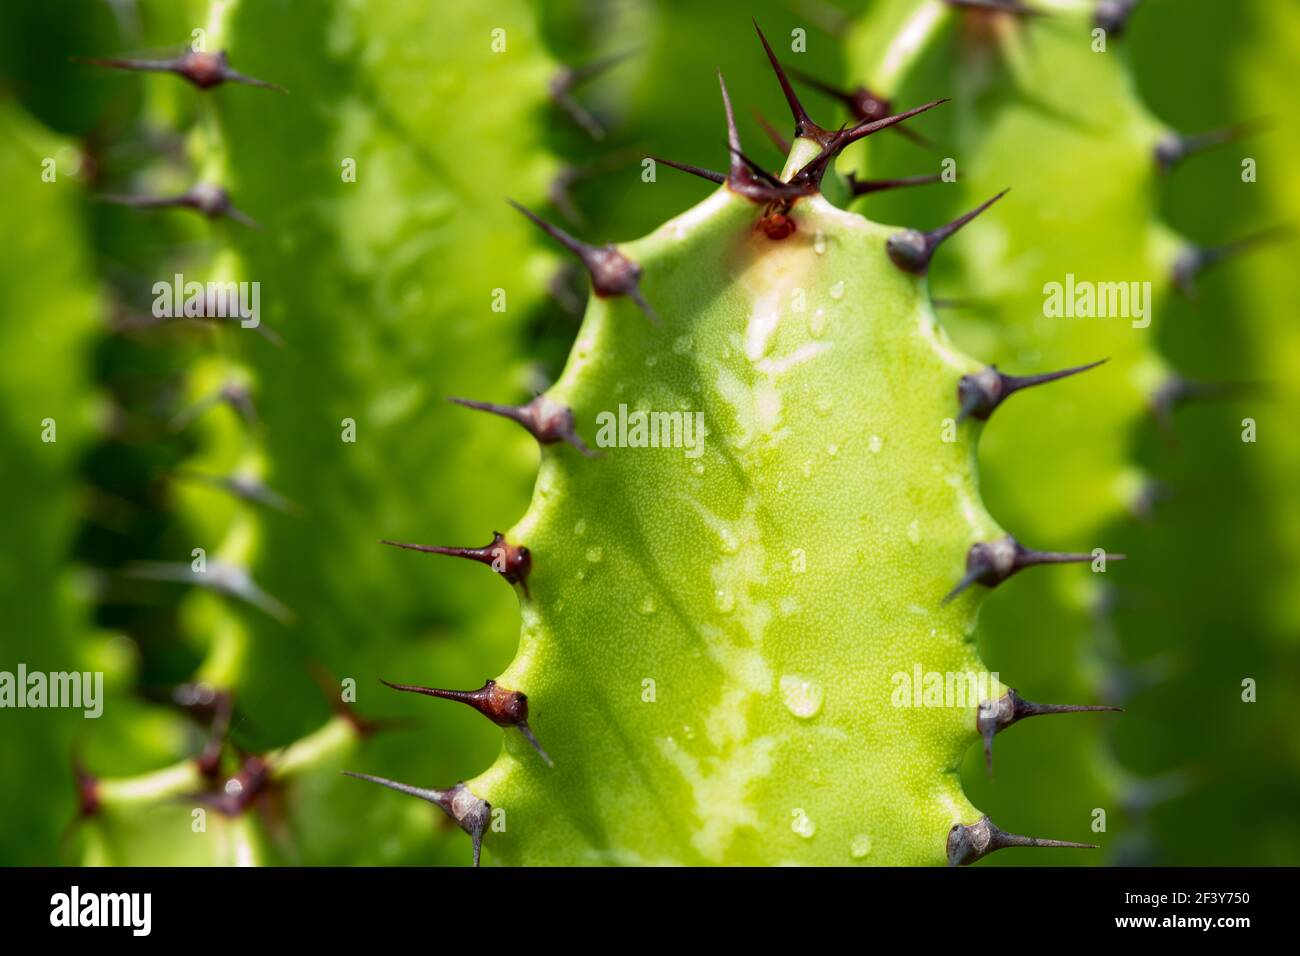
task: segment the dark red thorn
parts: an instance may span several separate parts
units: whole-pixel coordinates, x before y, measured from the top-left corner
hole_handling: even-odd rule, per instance
[[[479,867],[482,841],[491,821],[491,805],[474,795],[463,782],[458,782],[454,787],[447,790],[423,789],[376,776],[348,771],[341,771],[344,775],[374,783],[434,804],[461,827],[472,838],[474,867]]]
[[[225,780],[219,792],[197,794],[186,798],[207,804],[225,817],[232,818],[239,816],[259,799],[267,790],[271,782],[271,764],[260,756],[250,755],[245,758],[239,771]]]
[[[1020,0],[945,0],[949,5],[959,9],[963,9],[986,13],[1001,13],[1024,17],[1049,16],[1048,12],[1030,6]]]
[[[483,411],[510,419],[520,424],[543,446],[565,441],[589,459],[600,455],[587,447],[576,431],[575,418],[572,409],[543,395],[539,395],[529,403],[519,406],[513,406],[452,397],[448,401],[473,409]]]
[[[960,409],[957,421],[962,421],[969,417],[981,421],[987,421],[995,409],[1012,394],[1022,389],[1055,381],[1093,369],[1109,361],[1105,359],[1057,371],[1025,376],[1006,375],[991,365],[977,373],[964,375],[958,380],[957,397]]]
[[[780,203],[787,204],[807,192],[793,190],[756,164],[746,158],[743,152],[732,105],[723,75],[718,71],[718,77],[726,121],[729,168],[726,184],[734,192],[760,204]]]
[[[527,696],[521,692],[507,690],[488,678],[482,688],[471,691],[460,691],[392,683],[381,679],[381,683],[396,690],[421,694],[437,698],[458,701],[468,705],[489,719],[499,727],[516,727],[549,767],[553,767],[554,763],[533,734],[527,722],[528,714]]]
[[[399,729],[412,726],[413,722],[400,719],[372,719],[361,716],[353,705],[343,699],[340,693],[341,684],[324,666],[317,662],[311,662],[308,667],[309,674],[320,689],[333,714],[344,719],[353,729],[360,738],[368,738],[382,732]]]
[[[794,138],[810,138],[824,147],[833,134],[813,122],[802,105],[784,69],[780,63],[762,31],[754,18],[753,23],[766,54],[775,72],[795,123]]]
[[[943,174],[931,174],[889,179],[868,180],[860,179],[854,173],[850,172],[847,177],[850,193],[855,197],[901,188],[911,187],[936,183],[943,181]]]
[[[858,121],[873,121],[887,117],[893,112],[890,101],[873,93],[861,84],[852,90],[841,89],[796,69],[792,68],[788,71],[802,82],[845,104]],[[934,149],[934,144],[910,128],[901,125],[892,128],[898,133],[925,148]]]
[[[914,116],[948,102],[950,98],[942,98],[912,109],[877,120],[863,121],[854,126],[839,130],[830,135],[828,142],[823,145],[822,151],[797,172],[791,179],[791,183],[804,183],[818,187],[831,161],[850,145],[878,131],[892,127]]]
[[[566,112],[596,141],[604,140],[606,134],[602,125],[591,112],[576,101],[571,94],[580,85],[611,69],[634,55],[638,50],[630,50],[622,53],[604,57],[578,67],[562,67],[550,81],[549,90],[552,99]]]
[[[234,706],[233,695],[228,691],[214,691],[212,719],[207,740],[196,761],[199,772],[205,779],[214,780],[219,776],[222,756],[230,729]]]
[[[133,71],[170,72],[182,77],[201,90],[206,90],[226,82],[231,82],[267,89],[286,94],[287,90],[275,84],[245,75],[230,67],[226,51],[211,53],[196,51],[191,49],[177,57],[164,60],[146,60],[123,58],[72,58],[77,62]]]
[[[1197,297],[1196,281],[1203,272],[1216,265],[1251,250],[1264,243],[1281,239],[1291,234],[1294,228],[1289,225],[1280,225],[1263,229],[1234,241],[1215,247],[1190,246],[1178,257],[1173,270],[1173,281],[1189,299],[1195,301]]]
[[[1095,559],[1093,553],[1073,553],[1035,550],[1023,547],[1011,534],[988,542],[977,542],[967,551],[966,572],[958,583],[944,598],[942,603],[947,604],[972,585],[977,583],[989,588],[995,587],[1026,567],[1045,564],[1088,563]],[[1125,560],[1127,555],[1106,552],[1105,560]]]
[[[88,818],[97,814],[101,806],[98,784],[98,778],[91,774],[82,761],[79,753],[74,750],[71,759],[72,773],[77,795],[78,807],[78,814],[80,818]]]
[[[975,862],[992,852],[1007,847],[1055,847],[1096,849],[1098,845],[1066,841],[1034,838],[1010,833],[999,829],[986,814],[975,823],[968,826],[957,823],[950,829],[946,845],[946,849],[949,866],[965,866]]]
[[[887,240],[886,251],[893,263],[904,271],[923,276],[927,272],[934,253],[941,243],[1008,193],[1008,188],[952,222],[928,232],[909,229],[894,234]]]
[[[767,119],[756,109],[752,109],[753,115],[765,133],[782,156],[787,156],[792,146]]]
[[[1173,131],[1168,132],[1155,147],[1155,158],[1161,172],[1167,174],[1185,159],[1216,146],[1237,141],[1258,131],[1262,125],[1259,121],[1249,121],[1197,134],[1183,134]]]
[[[262,228],[257,222],[234,206],[229,193],[221,187],[205,183],[197,183],[183,194],[167,197],[142,197],[105,194],[94,197],[97,201],[143,209],[174,208],[188,208],[199,212],[211,220],[227,218],[254,229]]]
[[[1123,34],[1129,18],[1140,3],[1140,0],[1099,0],[1094,16],[1094,25],[1102,29],[1110,36],[1119,37]]]
[[[718,184],[725,184],[728,178],[726,174],[716,172],[700,167],[678,162],[657,156],[649,156],[657,163],[661,163]]]
[[[511,545],[500,532],[494,530],[492,541],[486,546],[475,548],[431,546],[381,540],[382,544],[415,551],[460,557],[486,564],[503,577],[510,584],[520,584],[527,598],[528,592],[526,580],[531,570],[531,553],[527,547]]]
[[[1121,707],[1102,705],[1075,705],[1041,704],[1024,699],[1012,688],[1005,695],[994,701],[985,701],[979,706],[976,721],[977,732],[983,737],[987,773],[992,776],[992,748],[994,736],[1025,718],[1041,715],[1086,712],[1123,712]]]
[[[589,274],[595,294],[601,297],[625,295],[641,308],[654,325],[659,323],[657,317],[639,291],[639,281],[643,271],[641,267],[624,256],[611,244],[598,247],[582,242],[561,229],[547,222],[514,200],[507,199],[508,203],[555,240],[575,254],[581,261]]]

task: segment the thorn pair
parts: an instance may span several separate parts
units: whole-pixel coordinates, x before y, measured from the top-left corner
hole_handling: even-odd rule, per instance
[[[388,788],[426,801],[435,805],[460,826],[472,838],[473,852],[473,866],[478,867],[480,863],[482,841],[491,820],[491,805],[475,796],[462,781],[448,790],[424,789],[376,776],[348,771],[341,771],[344,775],[378,784]]]
[[[928,271],[932,257],[940,244],[1007,194],[1011,190],[1005,189],[979,206],[949,223],[927,232],[914,229],[905,229],[890,236],[886,243],[886,252],[893,263],[902,270],[917,275],[925,275]]]
[[[73,61],[94,65],[139,72],[170,72],[182,77],[202,91],[230,82],[287,93],[284,87],[245,75],[231,68],[226,51],[210,53],[190,49],[179,56],[162,60],[150,60],[123,58],[74,57]]]
[[[578,67],[562,66],[549,82],[549,92],[552,99],[559,106],[596,141],[602,141],[606,135],[606,131],[598,119],[572,96],[573,91],[579,86],[620,64],[635,54],[637,50],[631,50],[604,57]]]
[[[867,114],[855,125],[832,131],[824,128],[812,121],[761,29],[755,21],[755,29],[779,81],[795,122],[794,137],[811,139],[821,147],[821,152],[796,172],[787,183],[763,168],[743,152],[729,95],[722,74],[718,74],[727,122],[727,145],[729,153],[729,173],[725,175],[698,167],[654,157],[657,161],[716,183],[724,183],[735,192],[759,203],[780,205],[780,213],[786,213],[796,199],[819,192],[823,177],[832,160],[851,144],[876,132],[893,126],[948,101],[944,98],[895,115],[880,115],[884,101],[873,100],[870,106],[864,101],[859,104]]]
[[[892,127],[914,116],[947,102],[947,98],[934,101],[901,113],[888,115],[888,105],[885,101],[872,98],[853,105],[859,105],[865,114],[856,125],[832,131],[822,127],[812,120],[799,99],[788,76],[762,31],[755,20],[754,25],[765,52],[775,72],[795,123],[794,138],[808,138],[821,146],[821,152],[796,172],[790,180],[791,184],[818,189],[830,162],[850,145],[878,131]]]
[[[381,679],[382,684],[396,690],[421,694],[432,697],[463,702],[501,727],[515,727],[537,752],[549,768],[555,764],[535,736],[528,723],[528,697],[521,692],[507,690],[489,678],[479,690],[461,691],[392,683]]]
[[[947,857],[949,866],[967,866],[997,850],[1009,847],[1055,847],[1096,849],[1098,845],[1056,840],[1035,838],[1009,833],[997,827],[986,814],[972,825],[954,824],[948,834],[946,846]]]
[[[499,531],[494,531],[492,541],[486,546],[475,548],[433,546],[404,543],[388,540],[381,540],[382,544],[415,551],[460,557],[486,564],[499,574],[510,584],[518,584],[523,588],[525,597],[529,597],[526,580],[531,570],[531,553],[527,547],[511,545]]]
[[[987,421],[995,409],[1012,394],[1023,389],[1052,382],[1090,370],[1103,364],[1109,359],[1102,359],[1094,362],[1057,371],[1025,376],[1008,375],[999,371],[996,366],[991,365],[977,373],[963,375],[958,382],[957,396],[960,409],[957,421],[973,418],[979,421]]]
[[[448,401],[473,409],[483,411],[510,419],[520,424],[543,446],[566,441],[587,458],[599,457],[598,453],[588,448],[577,433],[574,414],[572,409],[543,395],[539,395],[528,403],[518,406],[513,406],[453,397]]]
[[[111,195],[101,195],[95,198],[103,202],[145,209],[172,208],[188,208],[199,212],[211,220],[225,217],[254,229],[262,228],[257,222],[235,207],[229,194],[224,188],[208,183],[199,182],[182,194],[169,197],[146,197]]]
[[[1161,172],[1167,174],[1185,159],[1216,146],[1237,141],[1257,131],[1261,124],[1257,121],[1237,124],[1197,134],[1183,134],[1171,131],[1161,138],[1155,149],[1155,159]]]
[[[1209,268],[1253,249],[1262,244],[1289,237],[1293,230],[1288,224],[1263,229],[1231,242],[1215,247],[1190,246],[1181,253],[1174,265],[1173,280],[1188,299],[1195,301],[1198,297],[1196,283],[1199,276]]]
[[[1073,553],[1035,550],[1024,547],[1010,534],[992,541],[974,543],[967,552],[966,572],[959,582],[943,599],[942,603],[947,604],[972,585],[977,583],[989,588],[995,587],[1024,568],[1036,565],[1091,562],[1094,558],[1093,553]],[[1124,560],[1127,555],[1106,553],[1105,560]]]
[[[1024,699],[1012,688],[1005,695],[994,701],[984,701],[979,705],[976,721],[977,731],[983,739],[987,773],[992,776],[992,748],[994,736],[1023,719],[1041,715],[1084,712],[1123,712],[1121,707],[1102,705],[1076,705],[1040,704]]]
[[[595,246],[582,242],[558,227],[547,222],[514,200],[508,198],[507,202],[551,237],[576,255],[588,271],[594,293],[601,298],[624,294],[633,301],[653,323],[658,324],[657,317],[640,292],[639,285],[643,269],[626,257],[612,244]]]

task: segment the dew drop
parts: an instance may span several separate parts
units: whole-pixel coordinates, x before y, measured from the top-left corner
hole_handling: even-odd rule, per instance
[[[816,824],[810,819],[802,808],[794,808],[791,812],[792,820],[791,827],[794,832],[805,839],[811,839],[814,835],[816,831]]]
[[[827,320],[824,309],[819,308],[814,311],[809,320],[809,331],[813,338],[819,338],[825,333]]]
[[[842,280],[835,283],[830,290],[830,295],[832,299],[837,300],[841,299],[844,294],[844,283]]]
[[[819,231],[815,234],[814,241],[814,250],[816,254],[821,255],[825,253],[827,246],[826,240],[824,234]]]
[[[859,834],[852,839],[850,846],[850,854],[853,859],[860,859],[864,858],[870,854],[872,847],[872,841],[869,835],[863,834]]]
[[[878,453],[882,450],[883,442],[879,435],[871,435],[868,443],[869,449],[872,453]]]
[[[824,690],[821,684],[814,680],[796,675],[784,675],[779,682],[782,699],[786,707],[794,716],[804,719],[808,719],[816,715],[821,709],[824,698]]]

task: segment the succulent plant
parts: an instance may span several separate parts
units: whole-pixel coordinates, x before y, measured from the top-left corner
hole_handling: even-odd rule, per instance
[[[589,49],[564,20],[587,12],[514,0],[456,14],[396,0],[369,3],[224,0],[142,4],[145,29],[110,28],[87,11],[75,69],[141,92],[82,135],[94,262],[48,252],[79,232],[70,192],[28,186],[13,220],[50,224],[28,259],[3,262],[17,289],[73,288],[49,330],[86,349],[97,283],[134,313],[98,333],[98,379],[74,364],[17,388],[32,407],[60,406],[57,456],[15,423],[16,455],[59,491],[30,514],[40,580],[63,579],[78,468],[96,496],[91,522],[105,521],[108,462],[130,459],[110,494],[146,504],[153,526],[98,575],[96,616],[133,640],[96,632],[87,597],[43,585],[31,630],[62,635],[33,660],[96,662],[108,669],[114,713],[88,735],[48,724],[18,752],[15,774],[57,761],[88,863],[971,864],[1004,847],[1049,847],[999,862],[1132,862],[1165,842],[1148,810],[1183,786],[1115,753],[1116,726],[1167,739],[1181,712],[1152,713],[1151,697],[1188,694],[1185,680],[1137,698],[1138,720],[1081,715],[1015,733],[992,785],[994,736],[1031,716],[1117,709],[1195,621],[1197,603],[1137,625],[1116,600],[1114,546],[1195,541],[1196,515],[1180,512],[1151,538],[1129,526],[1157,501],[1146,434],[1188,398],[1257,393],[1173,373],[1169,293],[1255,241],[1190,244],[1160,222],[1162,182],[1193,153],[1255,130],[1246,124],[1176,136],[1145,107],[1126,50],[1133,3],[988,0],[878,0],[860,14],[808,13],[835,37],[772,43],[790,16],[781,3],[756,4],[760,47],[707,98],[694,66],[735,12],[677,2],[602,10],[601,40]],[[1286,380],[1293,339],[1269,280],[1284,268],[1265,246],[1236,270],[1260,367]],[[1243,611],[1240,654],[1201,654],[1189,670],[1286,659],[1292,589],[1269,582],[1266,608]],[[1252,457],[1259,489],[1282,517],[1264,545],[1289,560],[1289,433]],[[1126,314],[1093,319],[1047,312],[1052,282],[1067,310],[1077,282],[1136,294]],[[175,320],[146,315],[149,282],[178,272],[208,285]],[[184,136],[167,160],[123,169],[109,158],[113,136],[161,139]],[[61,146],[8,103],[3,118],[30,148],[0,154],[16,171]],[[1280,26],[1237,73],[1252,91],[1288,67]],[[564,270],[587,276],[588,303],[576,335],[549,296],[573,300]],[[1249,588],[1250,535],[1219,541],[1234,587]],[[197,27],[193,46],[149,56],[128,52]],[[256,317],[219,308],[249,285],[262,296]],[[108,394],[97,437],[82,413],[96,384]],[[1286,726],[1272,703],[1250,725],[1268,740]],[[780,94],[794,128],[749,107]],[[562,373],[548,386],[545,356],[572,340]],[[1300,762],[1283,759],[1269,786],[1285,795]],[[1178,591],[1177,563],[1137,578]],[[672,199],[700,186],[691,175],[717,187],[688,208]],[[427,725],[385,734],[396,709]],[[133,699],[165,684],[168,709]],[[1274,204],[1290,208],[1289,184],[1270,181]],[[1225,519],[1257,527],[1259,503]]]

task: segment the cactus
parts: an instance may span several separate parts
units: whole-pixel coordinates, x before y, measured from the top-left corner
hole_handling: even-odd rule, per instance
[[[101,197],[156,217],[158,207],[189,207],[208,216],[220,245],[195,279],[263,282],[266,310],[256,330],[223,329],[215,352],[182,354],[186,385],[168,413],[195,450],[169,474],[178,520],[187,530],[181,560],[137,562],[126,569],[133,576],[193,585],[179,606],[183,630],[200,662],[179,692],[214,729],[195,757],[133,776],[96,779],[88,858],[108,863],[155,859],[164,849],[135,832],[174,800],[211,810],[212,838],[174,849],[174,861],[398,861],[428,856],[428,822],[404,808],[366,815],[366,825],[342,834],[335,820],[341,809],[368,800],[318,773],[371,728],[346,709],[315,731],[317,716],[276,706],[288,687],[311,700],[310,667],[358,682],[362,710],[383,709],[375,671],[401,654],[452,675],[482,675],[504,659],[506,601],[471,577],[433,588],[377,544],[382,534],[417,533],[408,515],[448,534],[467,533],[494,512],[523,506],[531,449],[511,431],[485,435],[467,412],[443,401],[444,389],[512,400],[530,384],[520,341],[543,296],[554,257],[509,209],[479,218],[473,234],[444,228],[459,207],[479,207],[488,182],[509,178],[527,201],[540,201],[557,166],[540,141],[552,108],[549,81],[562,69],[538,48],[532,12],[522,4],[463,19],[465,63],[446,62],[439,83],[456,87],[469,77],[476,89],[435,91],[399,66],[423,64],[425,28],[402,3],[360,12],[338,3],[304,35],[294,5],[219,2],[202,22],[207,57],[244,77],[275,76],[274,88],[312,90],[312,97],[263,99],[263,91],[202,82],[189,144],[197,185]],[[524,149],[489,169],[457,170],[440,133],[454,123],[484,143],[509,135]],[[490,737],[476,722],[444,722],[445,759],[487,759]],[[86,57],[91,66],[188,75],[191,52],[160,66],[124,57]],[[472,281],[470,265],[505,251],[528,268]],[[424,745],[410,736],[385,745],[391,761],[415,765]],[[513,88],[495,111],[461,112],[462,99],[505,93],[502,78]],[[279,202],[285,181],[297,181],[320,199],[295,206]],[[285,63],[265,37],[298,35],[299,55]],[[333,50],[323,34],[330,24],[356,42],[345,51]],[[191,569],[188,543],[205,548],[206,570]],[[502,56],[485,55],[495,27],[504,29]],[[422,468],[427,447],[446,449],[438,468]],[[284,815],[278,785],[294,779],[286,798],[297,812]],[[265,752],[265,741],[305,735],[299,742]],[[231,781],[247,796],[234,802],[220,796]],[[268,110],[280,114],[278,141],[266,127]],[[273,815],[259,823],[245,819],[253,806]],[[295,635],[300,650],[284,653],[285,635]],[[462,277],[424,284],[426,275]],[[488,481],[477,464],[492,459]],[[159,334],[146,322],[137,337]],[[153,585],[160,600],[173,585]],[[257,734],[239,731],[248,716]],[[346,68],[349,84],[333,81]]]
[[[999,827],[1080,837],[1092,808],[1134,808],[1162,790],[1113,758],[1098,732],[1119,722],[1083,716],[1020,732],[991,788],[993,736],[1030,716],[1115,708],[1028,700],[1116,700],[1091,616],[1109,591],[1081,569],[1022,569],[1123,558],[1099,551],[1151,487],[1133,452],[1146,418],[1194,392],[1157,354],[1153,330],[1039,322],[1042,283],[1063,277],[1153,279],[1157,319],[1169,284],[1207,263],[1155,220],[1160,172],[1186,150],[1140,105],[1119,50],[1098,57],[1085,44],[1092,4],[1042,0],[1050,15],[1010,2],[879,2],[847,34],[847,95],[834,97],[835,54],[797,71],[761,39],[779,83],[741,85],[746,109],[764,92],[789,104],[794,135],[756,116],[787,158],[779,171],[764,168],[765,144],[742,141],[725,85],[710,113],[725,173],[706,170],[705,100],[658,81],[695,61],[690,44],[628,59],[632,37],[672,35],[686,16],[701,39],[719,32],[676,3],[610,12],[613,40],[561,67],[523,0],[449,18],[401,3],[321,3],[307,21],[289,3],[216,0],[200,17],[208,47],[154,61],[88,44],[80,70],[121,70],[148,92],[143,113],[186,130],[189,170],[94,183],[105,215],[153,237],[199,236],[208,247],[184,266],[196,278],[265,283],[263,322],[255,331],[212,325],[198,340],[147,321],[129,330],[183,386],[163,402],[122,388],[114,451],[161,408],[169,532],[124,569],[134,594],[176,609],[172,644],[139,626],[142,667],[113,685],[121,706],[77,773],[87,863],[475,862],[517,863],[972,863],[1003,847],[1085,845],[1019,836]],[[540,395],[524,339],[548,352],[569,335],[543,296],[564,250],[588,273],[592,295],[563,375]],[[922,165],[893,169],[889,142],[918,164],[936,141],[957,146],[959,186],[907,192],[907,228],[879,224],[903,203],[880,192],[942,180]],[[608,106],[620,100],[652,129],[654,186],[614,172],[628,159]],[[400,707],[431,722],[424,732],[389,736],[337,698],[341,676],[357,679],[362,713]],[[951,23],[967,56],[954,83],[931,84],[924,48]],[[677,167],[720,188],[635,242],[601,241],[663,218],[664,198],[700,188]],[[199,725],[123,698],[161,674]],[[1086,143],[1109,175],[1062,200],[1074,169],[1033,159],[1082,154]],[[504,591],[470,563],[484,563],[516,591],[523,619],[516,658],[504,670],[511,619]],[[839,98],[854,117],[843,127],[803,108],[801,94]],[[587,136],[613,152],[566,167],[557,154]],[[1263,487],[1287,473],[1287,444],[1258,457]],[[472,853],[429,834],[439,815],[471,836]],[[1055,214],[1083,216],[1048,254],[1041,245]],[[943,313],[954,342],[935,319],[949,288],[981,308]],[[1076,862],[1102,854],[1000,854],[1001,861]],[[532,458],[541,462],[531,507],[513,527]],[[180,37],[200,3],[153,20]],[[435,805],[436,811],[333,775],[338,770]],[[608,68],[614,94],[588,100],[583,85]],[[322,663],[332,717],[306,676]],[[1014,672],[1023,694],[987,671],[980,657]],[[1274,300],[1262,295],[1258,329],[1277,321]],[[1123,855],[1141,833],[1099,839]],[[177,841],[203,809],[207,835]],[[1151,631],[1156,645],[1178,627],[1176,614]],[[190,546],[205,547],[206,570],[188,565]],[[983,595],[1016,575],[981,616]],[[151,278],[170,258],[133,263]]]
[[[1031,706],[994,678],[981,698],[916,709],[901,689],[916,669],[950,675],[985,672],[968,638],[981,594],[1024,567],[1082,557],[1029,550],[1004,533],[981,506],[974,480],[974,445],[997,397],[977,416],[962,408],[985,368],[949,345],[929,306],[925,274],[939,243],[974,215],[927,234],[883,226],[832,206],[820,193],[825,172],[845,147],[937,104],[834,131],[811,121],[764,40],[795,119],[794,146],[779,177],[744,154],[723,83],[730,158],[726,175],[678,165],[722,185],[712,196],[638,241],[594,248],[539,220],[541,228],[585,263],[595,291],[564,374],[543,398],[571,412],[578,434],[605,451],[595,459],[569,444],[546,444],[532,507],[495,545],[495,568],[520,594],[523,622],[519,653],[494,686],[526,697],[529,735],[507,731],[503,752],[488,772],[445,791],[369,778],[437,804],[480,843],[505,862],[969,863],[1004,845],[1076,845],[1015,836],[999,829],[965,799],[955,772],[968,745],[1034,713],[1063,710]],[[709,440],[680,450],[651,447],[627,422],[655,412],[696,420]]]

